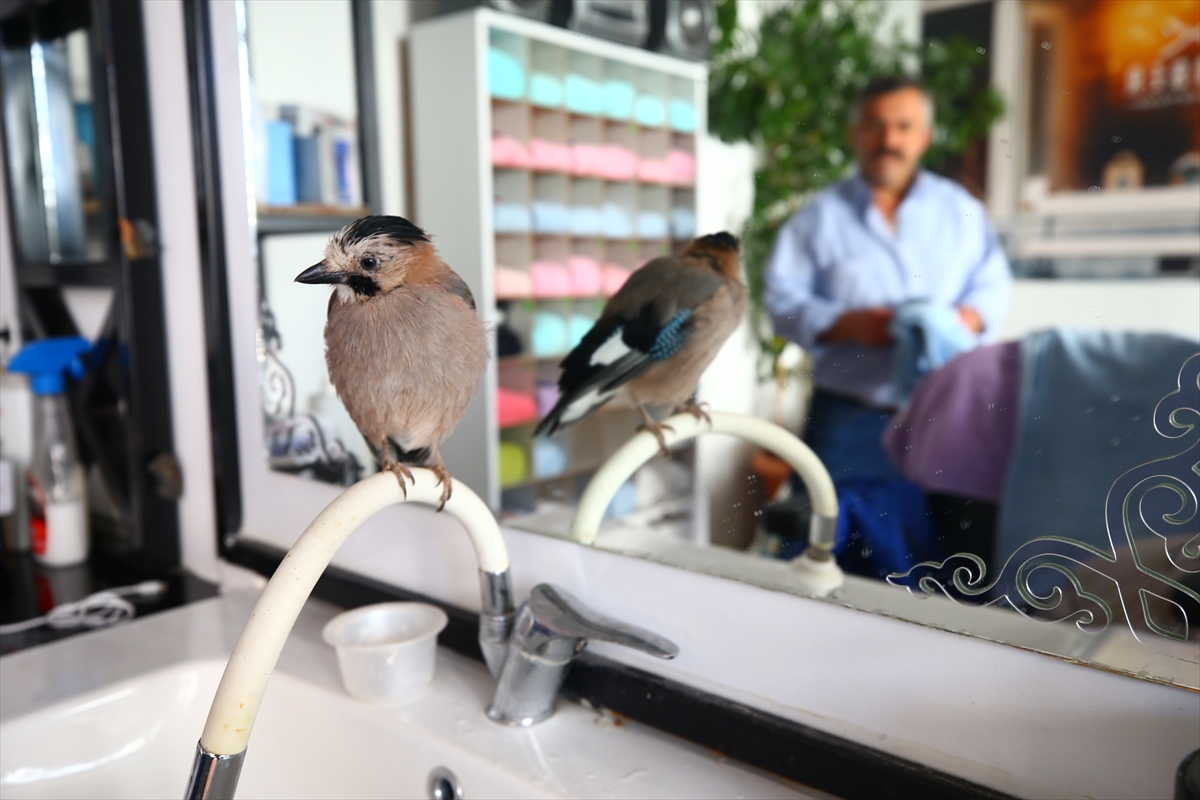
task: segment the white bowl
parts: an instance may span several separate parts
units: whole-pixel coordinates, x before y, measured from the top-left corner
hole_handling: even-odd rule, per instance
[[[445,611],[431,605],[412,602],[393,602],[365,606],[340,614],[325,625],[322,639],[336,649],[343,683],[348,693],[359,700],[376,703],[398,702],[416,696],[431,683],[435,664],[436,636],[449,623]]]

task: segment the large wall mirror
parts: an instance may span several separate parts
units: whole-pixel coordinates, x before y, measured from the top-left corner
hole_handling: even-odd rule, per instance
[[[847,574],[844,586],[821,600],[1025,648],[1145,679],[1200,690],[1200,177],[1200,38],[1196,5],[1181,4],[1166,21],[1141,18],[1163,4],[1115,0],[1102,6],[1126,20],[1076,19],[1064,4],[970,2],[924,18],[925,28],[977,38],[979,51],[996,54],[976,69],[1007,98],[1007,114],[964,162],[987,203],[1015,274],[1010,312],[978,346],[922,380],[905,403],[862,417],[863,440],[842,447],[849,462],[860,447],[884,448],[892,466],[886,473],[854,475],[842,462],[828,464],[841,497],[837,562]],[[285,4],[247,0],[212,23],[239,27],[240,75],[223,107],[241,109],[231,141],[248,143],[221,166],[227,181],[239,176],[258,227],[245,233],[254,277],[230,275],[242,464],[258,462],[241,484],[248,529],[285,544],[340,487],[378,469],[325,377],[321,332],[327,295],[291,281],[318,259],[333,229],[377,206],[362,171],[361,105],[352,2],[306,3],[306,13],[272,20]],[[781,590],[804,593],[790,561],[805,548],[811,508],[802,487],[766,455],[741,444],[699,444],[687,455],[684,478],[662,458],[651,464],[602,525],[595,547]],[[551,136],[552,114],[490,95],[478,81],[463,155],[470,178],[455,173],[463,229],[432,229],[446,258],[481,299],[497,300],[492,272],[501,256],[534,260],[558,247],[531,233],[524,251],[494,225],[493,206],[516,180],[493,172],[488,147],[494,136]],[[494,399],[512,362],[501,359],[477,397],[478,426],[460,428],[446,454],[450,468],[491,501],[508,527],[563,539],[590,472],[582,469],[506,505],[499,444],[524,441],[497,421]],[[764,415],[812,443],[826,421],[844,412],[820,397],[807,373],[815,354],[793,348],[763,376],[752,335],[743,331],[731,340],[700,388],[717,409]],[[695,144],[698,226],[727,226],[736,213],[705,200],[747,180],[754,165],[729,157],[714,143]],[[1118,115],[1127,134],[1105,128],[1106,142],[1085,151],[1072,144],[1088,134],[1046,97],[1061,85]],[[278,53],[256,39],[292,25],[320,28],[321,57],[299,47]],[[432,512],[405,508],[394,517],[433,531],[446,527]],[[417,183],[413,220],[424,227],[438,214]],[[481,313],[497,326],[513,320],[496,312],[525,307],[482,302]],[[537,28],[496,22],[506,32],[546,46]],[[254,490],[287,498],[268,509],[249,508]],[[1070,64],[1123,64],[1120,80]],[[735,409],[718,405],[739,380],[747,385]],[[554,372],[556,358],[536,358],[535,379]],[[1084,42],[1073,32],[1086,23],[1107,36]],[[623,420],[632,436],[635,421],[620,409],[608,421]],[[604,137],[608,128],[578,123],[579,130]],[[412,159],[430,158],[415,135]],[[444,128],[446,147],[466,134]],[[664,125],[664,150],[679,140]],[[413,37],[431,21],[411,19]],[[410,61],[409,86],[421,67]]]

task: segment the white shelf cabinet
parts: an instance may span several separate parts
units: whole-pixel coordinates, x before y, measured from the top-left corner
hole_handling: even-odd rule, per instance
[[[474,488],[494,509],[520,513],[548,499],[572,503],[580,482],[635,431],[634,409],[615,403],[551,440],[533,441],[529,403],[542,396],[539,418],[558,375],[558,362],[583,333],[623,277],[650,258],[680,250],[695,233],[696,140],[703,135],[707,113],[705,66],[599,40],[482,8],[418,23],[411,36],[411,114],[414,149],[414,222],[431,234],[443,258],[472,288],[481,314],[496,332],[505,326],[505,342],[520,342],[519,355],[497,354],[497,333],[485,382],[456,432],[441,450],[453,475]],[[638,476],[638,506],[685,492],[687,457],[679,464],[658,459],[654,475]],[[506,423],[524,404],[526,422],[501,426],[498,393],[507,390]],[[504,487],[500,459],[506,459]]]

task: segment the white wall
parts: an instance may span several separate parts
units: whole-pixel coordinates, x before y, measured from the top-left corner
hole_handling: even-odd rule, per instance
[[[265,106],[300,102],[349,120],[358,119],[354,61],[352,12],[349,0],[305,0],[301,3],[284,0],[249,0],[246,5],[251,78],[259,99]]]
[[[374,0],[372,10],[376,89],[378,107],[379,151],[382,179],[382,214],[406,216],[410,211],[406,180],[407,171],[406,156],[407,136],[403,103],[406,81],[402,53],[410,24],[411,3],[394,0]]]
[[[217,558],[217,533],[202,285],[200,271],[198,225],[182,0],[144,0],[143,5],[148,67],[151,118],[163,272],[168,367],[175,452],[182,466],[185,489],[178,506],[183,566],[204,579],[217,581],[220,576]]]
[[[1012,311],[999,329],[998,339],[1018,339],[1030,332],[1050,327],[1095,328],[1173,333],[1192,338],[1200,338],[1200,282],[1193,278],[1161,278],[1136,280],[1016,280],[1013,289]]]

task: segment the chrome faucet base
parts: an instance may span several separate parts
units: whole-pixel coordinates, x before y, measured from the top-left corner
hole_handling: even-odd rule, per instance
[[[546,719],[554,713],[558,692],[564,680],[571,660],[551,662],[522,651],[513,651],[505,661],[497,680],[493,699],[486,712],[489,718],[499,723],[515,727],[528,727]],[[582,644],[587,640],[577,640]]]
[[[183,800],[232,800],[235,794],[245,756],[245,750],[233,755],[220,755],[209,752],[199,742]]]
[[[650,632],[597,614],[566,592],[550,584],[539,584],[532,590],[528,599],[517,614],[492,701],[487,711],[487,716],[495,722],[516,727],[528,727],[553,715],[559,689],[574,658],[583,651],[591,638],[627,646],[667,660],[678,654],[678,647],[668,640]]]

